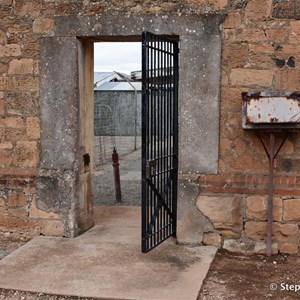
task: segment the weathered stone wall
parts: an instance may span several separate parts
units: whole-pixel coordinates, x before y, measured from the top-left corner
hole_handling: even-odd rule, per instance
[[[267,222],[268,166],[269,161],[259,139],[255,133],[243,130],[241,126],[241,91],[299,91],[299,76],[300,72],[299,57],[300,9],[298,1],[256,0],[238,1],[227,10],[228,14],[223,25],[222,79],[221,98],[219,175],[213,176],[201,175],[199,179],[201,193],[197,200],[197,206],[212,223],[217,232],[204,234],[204,242],[208,244],[212,243],[234,251],[257,252],[264,252]],[[300,239],[299,228],[300,214],[297,208],[300,204],[299,152],[300,146],[299,133],[290,133],[286,142],[275,161],[275,189],[273,215],[273,230],[274,252],[291,253],[298,253]],[[276,148],[284,136],[280,133],[276,138]]]
[[[66,27],[56,23],[58,17],[74,16],[80,18],[86,16],[101,19],[101,15],[110,16],[148,15],[153,16],[177,16],[213,14],[227,14],[222,26],[222,59],[219,149],[212,149],[219,153],[217,174],[180,174],[188,182],[193,181],[193,190],[200,186],[200,194],[197,200],[197,207],[206,223],[199,242],[221,246],[234,250],[241,244],[244,251],[261,251],[266,227],[266,207],[268,160],[259,140],[254,133],[245,131],[241,128],[241,91],[279,90],[299,91],[300,9],[298,1],[258,0],[207,0],[156,1],[38,0],[0,0],[0,188],[0,232],[16,237],[21,235],[67,235],[68,213],[59,211],[59,206],[46,207],[38,196],[37,187],[47,189],[47,183],[60,184],[59,176],[64,179],[63,184],[76,186],[78,178],[68,182],[68,178],[77,171],[78,165],[70,163],[71,172],[59,173],[58,181],[54,181],[56,170],[40,171],[41,137],[45,135],[41,130],[41,96],[47,100],[47,95],[41,95],[40,85],[42,80],[47,80],[41,40],[74,32],[74,26]],[[274,238],[280,252],[289,253],[298,253],[300,220],[299,211],[300,195],[299,154],[300,142],[298,133],[292,133],[276,159],[275,175]],[[43,64],[43,78],[40,78],[40,64],[42,60]],[[70,210],[75,209],[69,204],[64,206]],[[101,28],[93,27],[95,34]],[[75,40],[69,39],[70,44],[75,45]],[[210,153],[199,153],[204,157]],[[64,40],[57,38],[57,44]],[[73,156],[78,157],[79,149]],[[82,26],[90,26],[85,22]],[[197,216],[196,211],[190,213]]]

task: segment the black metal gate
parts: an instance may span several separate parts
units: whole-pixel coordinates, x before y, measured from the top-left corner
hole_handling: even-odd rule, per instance
[[[176,236],[177,198],[178,154],[178,44],[179,43],[148,32],[143,32],[142,37],[142,252],[147,252],[171,236]]]

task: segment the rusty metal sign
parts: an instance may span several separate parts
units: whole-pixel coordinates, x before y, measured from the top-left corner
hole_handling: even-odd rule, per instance
[[[242,93],[243,103],[243,129],[269,129],[273,130],[296,129],[300,128],[300,93],[282,93],[278,92],[266,93]]]

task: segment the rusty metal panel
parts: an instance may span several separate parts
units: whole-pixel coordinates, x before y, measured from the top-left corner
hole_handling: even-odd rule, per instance
[[[280,130],[289,129],[300,129],[300,94],[296,93],[285,93],[273,92],[271,93],[242,93],[243,103],[243,129],[276,129]]]

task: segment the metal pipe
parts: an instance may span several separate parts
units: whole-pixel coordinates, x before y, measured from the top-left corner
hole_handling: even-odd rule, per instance
[[[274,179],[274,162],[275,154],[274,150],[275,140],[275,135],[274,133],[270,133],[270,137],[269,144],[270,147],[269,152],[269,177],[268,198],[268,211],[267,232],[267,256],[271,256],[272,252],[272,237],[273,211],[273,199]]]
[[[122,201],[121,190],[120,178],[119,169],[119,163],[118,154],[115,147],[114,148],[112,156],[113,168],[114,174],[114,178],[115,192],[116,202],[120,203]]]

